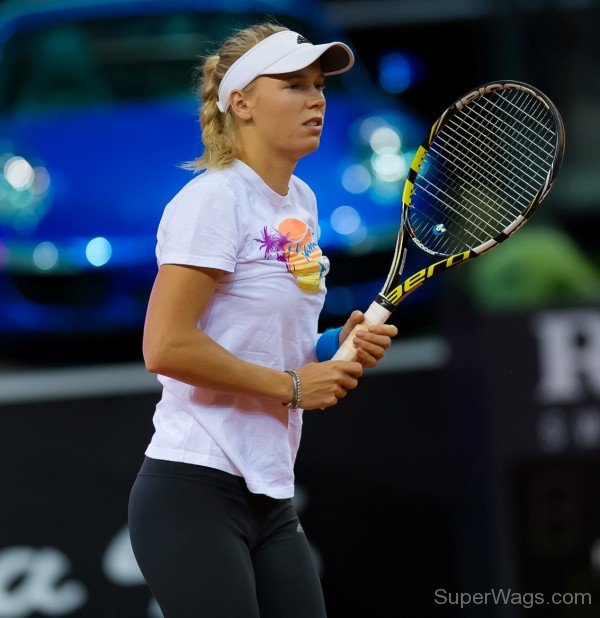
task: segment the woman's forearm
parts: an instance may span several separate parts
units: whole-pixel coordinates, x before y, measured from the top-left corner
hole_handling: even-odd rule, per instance
[[[292,391],[292,382],[290,376],[284,372],[247,362],[237,357],[221,346],[203,332],[197,329],[190,332],[186,332],[185,336],[165,343],[160,350],[153,354],[153,360],[146,358],[146,367],[151,372],[167,376],[194,386],[211,388],[217,390],[245,394],[269,396],[282,402],[291,401]]]

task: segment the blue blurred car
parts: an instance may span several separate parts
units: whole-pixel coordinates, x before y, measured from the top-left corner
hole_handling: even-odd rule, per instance
[[[155,234],[164,206],[192,175],[177,166],[202,152],[196,102],[192,87],[192,69],[200,57],[235,29],[272,16],[316,43],[347,38],[327,25],[318,5],[308,2],[141,0],[82,0],[75,2],[7,5],[0,17],[0,330],[4,334],[79,332],[86,333],[137,329],[142,324],[151,285],[156,273]],[[359,62],[349,74],[327,80],[327,123],[320,149],[299,163],[296,173],[313,187],[319,200],[321,245],[331,253],[342,254],[349,272],[359,272],[362,259],[374,249],[390,251],[398,224],[400,190],[412,155],[422,137],[424,125],[398,107],[394,100],[373,84]],[[342,314],[360,302],[361,294],[375,295],[381,282],[356,276],[349,285],[329,290],[327,311]]]

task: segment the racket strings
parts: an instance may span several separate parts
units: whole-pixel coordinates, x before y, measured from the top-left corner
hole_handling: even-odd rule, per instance
[[[475,211],[473,213],[483,225],[492,223],[496,224],[498,220],[493,218],[492,214],[499,215],[502,222],[506,224],[510,222],[511,218],[507,216],[504,212],[492,209],[493,213],[489,212],[489,209],[486,210],[479,208],[477,204],[467,199],[466,201],[473,207],[478,209],[480,213],[489,215],[485,219]],[[494,176],[493,168],[481,170],[481,166],[467,165],[472,170],[473,174],[468,174],[472,179],[480,183],[482,178],[491,172]],[[474,192],[478,192],[483,195],[485,194],[474,184],[470,185],[463,185],[475,200],[477,197]],[[486,231],[481,225],[475,226],[481,231]],[[512,200],[519,196],[507,195]],[[491,199],[494,204],[498,205],[497,199]],[[444,159],[444,155],[438,152],[442,159]],[[501,182],[501,178],[497,177],[497,181]],[[456,181],[449,186],[456,185]],[[452,153],[452,148],[448,150]],[[465,163],[461,159],[461,164]],[[466,140],[469,141],[469,135]],[[456,140],[460,143],[460,139]]]
[[[458,242],[449,243],[447,235],[438,250],[443,250],[450,253],[464,249],[465,245],[471,249],[481,243],[481,238],[491,236],[497,229],[500,220],[506,228],[512,219],[500,211],[493,209],[493,213],[478,204],[477,199],[485,199],[486,195],[479,191],[482,195],[478,196],[474,192],[479,190],[464,191],[460,200],[447,192],[439,192],[432,183],[431,188],[421,187],[430,198],[429,205],[433,205],[433,210],[437,210],[435,221],[432,216],[427,216],[427,221],[439,223],[442,213],[435,203],[441,204],[452,213],[444,218],[451,220],[444,223],[443,231],[448,232],[451,228],[448,223],[453,223],[461,232],[462,238],[455,233],[449,235]],[[424,231],[423,226],[417,226],[419,236]],[[465,214],[465,207],[472,209]],[[471,225],[465,226],[465,220]],[[452,222],[452,214],[456,215]],[[462,225],[457,225],[462,219]]]
[[[499,188],[498,194],[494,196],[491,200],[489,196],[480,186],[486,177],[480,166],[466,165],[459,159],[458,155],[445,156],[441,153],[435,151],[439,156],[440,160],[444,161],[451,168],[449,172],[444,174],[451,183],[450,188],[455,191],[458,189],[460,180],[451,175],[454,171],[453,167],[460,169],[458,166],[462,165],[463,175],[474,181],[470,184],[466,184],[460,185],[465,191],[470,193],[475,201],[469,203],[475,208],[488,215],[489,220],[493,220],[493,215],[498,215],[501,219],[510,218],[509,214],[503,210],[502,199],[502,193],[509,198],[515,198]],[[483,208],[478,202],[482,200],[485,201],[490,200],[492,204],[489,208]],[[491,206],[497,206],[494,210]]]
[[[504,152],[508,152],[510,158],[502,159],[501,157],[497,157],[492,164],[488,164],[488,171],[493,169],[493,176],[499,179],[498,175],[495,170],[503,168],[498,168],[498,163],[505,164],[506,171],[516,173],[517,176],[522,177],[522,166],[519,165],[520,161],[515,157],[514,152],[510,152],[499,143],[495,143],[490,140],[486,143],[478,142],[472,138],[472,134],[468,132],[457,136],[457,145],[461,145],[461,137],[465,138],[465,142],[471,145],[478,144],[487,156],[494,154],[493,148],[498,147]],[[500,139],[510,136],[510,128],[503,133],[501,128],[494,132],[495,127],[488,122],[485,126],[476,122],[470,123],[465,121],[468,127],[474,131],[479,131],[481,126],[490,130],[491,136]],[[543,181],[545,174],[540,176],[539,171],[532,170],[534,174],[539,176],[539,180],[532,184],[525,178],[524,182],[529,185],[532,190],[532,197],[536,193],[539,187],[539,181]],[[450,122],[457,127],[462,129],[462,124]],[[510,185],[512,179],[507,177],[505,184]],[[546,169],[545,173],[547,173],[548,162],[544,160]],[[473,109],[468,111],[475,113]],[[481,118],[481,113],[477,115]],[[541,170],[541,165],[537,167]]]
[[[420,208],[417,216],[411,216],[413,229],[417,238],[425,238],[433,226],[441,226],[440,231],[444,236],[444,241],[436,247],[432,247],[433,252],[450,253],[461,250],[465,247],[473,247],[479,244],[480,235],[465,227],[460,228],[451,224],[459,219],[461,215],[458,209],[448,204],[447,199],[448,194],[442,195],[434,193],[421,185],[421,189],[425,194],[421,193],[421,200],[428,202],[428,208]],[[453,221],[446,215],[442,220],[441,210],[436,206],[436,202],[445,204],[445,208],[452,210],[456,216]],[[476,225],[480,233],[484,233],[486,228]],[[456,198],[451,198],[460,209],[460,203]],[[450,243],[450,237],[456,242]],[[465,238],[466,234],[470,238]]]
[[[432,145],[431,150],[443,161],[450,164],[457,163],[464,168],[465,164],[468,171],[464,172],[475,182],[471,185],[465,185],[465,190],[470,193],[474,199],[490,199],[477,185],[491,172],[500,182],[501,180],[495,173],[493,168],[483,169],[481,165],[474,165],[466,161],[464,157],[459,157],[459,153],[455,152],[453,146],[442,139],[440,140],[448,146],[448,152],[449,160],[442,151],[438,150]],[[450,187],[455,188],[460,181],[460,176],[454,173],[452,179],[448,173],[444,174],[448,181]],[[501,197],[496,197],[491,200],[493,204],[499,206]],[[460,139],[456,139],[455,142],[459,147],[462,143]],[[516,197],[506,193],[507,197],[512,200]],[[502,214],[497,209],[496,214]],[[509,221],[510,217],[503,217]],[[478,197],[475,192],[480,194]],[[471,202],[472,206],[476,205]]]
[[[432,142],[414,184],[410,216],[411,226],[421,245],[435,253],[450,254],[468,248],[474,248],[495,237],[527,209],[545,183],[552,165],[556,148],[556,132],[552,130],[554,119],[544,103],[525,91],[513,89],[505,89],[480,98],[456,114],[442,129]]]
[[[443,194],[444,197],[455,203],[455,208],[447,202],[449,201],[442,202],[445,204],[445,208],[450,210],[458,216],[456,217],[463,217],[459,209],[463,205],[460,201],[432,184],[433,187]],[[481,235],[476,234],[471,230],[464,227],[463,232],[467,234],[479,245]],[[427,194],[433,198],[441,202],[440,197],[421,185],[421,189]],[[483,233],[481,234],[486,234],[487,230],[469,219],[469,223]],[[455,238],[461,238],[454,233],[448,227],[444,226],[446,228],[444,233],[449,232]],[[473,248],[462,238],[463,245],[469,248]],[[436,220],[426,215],[431,221],[435,221],[439,225],[439,218]],[[419,239],[420,234],[416,234]],[[483,219],[479,219],[484,223]],[[421,213],[425,215],[425,212]]]
[[[538,153],[532,150],[526,154],[524,159],[530,164],[528,166],[533,175],[541,175],[542,177],[547,170],[547,162],[546,158],[541,157]],[[515,128],[510,126],[505,120],[498,116],[496,117],[499,121],[504,123],[507,129],[502,129],[502,127],[498,127],[498,132],[507,131],[506,137],[514,137],[516,141],[518,138],[515,136]],[[470,111],[484,121],[489,127],[489,114],[485,117],[476,112],[478,107],[486,112],[490,110],[476,101],[473,108]],[[526,140],[531,141],[531,145],[540,146],[534,141],[540,138],[547,142],[542,136],[534,132],[532,137],[528,137],[521,132],[517,130],[516,133]],[[514,154],[501,145],[502,150],[507,153],[515,159]],[[539,169],[536,170],[531,166],[535,166]],[[495,104],[490,101],[493,106]],[[538,158],[537,162],[534,158]],[[488,101],[483,102],[488,104]],[[494,106],[500,109],[499,106]]]
[[[462,171],[461,176],[454,181],[453,186],[464,186],[479,192],[480,198],[488,205],[478,207],[492,215],[497,215],[501,218],[506,216],[510,217],[513,211],[517,212],[521,210],[518,203],[523,196],[523,187],[519,193],[515,189],[514,184],[512,185],[496,173],[496,166],[492,163],[487,165],[467,163],[462,159],[460,152],[449,158],[440,153],[440,158],[456,167],[451,171],[456,175],[457,170]],[[485,187],[489,176],[498,182],[494,196],[490,196]],[[452,148],[452,140],[441,140],[442,143]],[[472,184],[468,185],[464,184],[464,178],[471,180]],[[507,204],[508,200],[513,202],[512,210]],[[461,144],[456,139],[456,147]],[[496,205],[496,209],[491,207]],[[534,193],[529,196],[533,197]]]
[[[432,147],[431,151],[438,155],[439,159],[448,165],[449,171],[444,173],[450,184],[451,188],[456,189],[459,185],[467,191],[477,191],[480,195],[477,199],[490,200],[488,193],[479,187],[484,184],[489,175],[497,179],[499,183],[503,183],[503,179],[496,174],[493,166],[486,166],[465,161],[464,156],[449,142],[454,141],[459,148],[462,144],[459,140],[445,140],[440,137],[440,142],[449,147],[447,154]],[[511,214],[506,212],[503,203],[503,197],[512,200],[521,196],[510,194],[510,186],[505,184],[506,191],[503,186],[499,185],[497,194],[491,198],[491,204],[498,206],[498,209],[484,209],[485,212],[502,216]],[[463,175],[474,182],[471,184],[464,184],[460,175],[456,174],[456,170],[461,170]]]
[[[497,219],[485,219],[483,215],[489,215],[488,210],[483,209],[476,203],[466,198],[463,192],[461,201],[454,195],[457,191],[447,190],[443,190],[438,183],[430,182],[427,178],[423,177],[419,180],[429,186],[420,183],[420,189],[436,201],[431,203],[436,211],[438,224],[443,211],[435,206],[436,202],[443,205],[444,209],[448,209],[461,218],[461,211],[466,203],[474,209],[471,213],[474,218],[478,219],[478,223],[469,218],[469,222],[483,234],[487,233],[490,223],[497,224]],[[470,235],[473,241],[479,245],[481,234],[476,234],[469,229],[464,228],[464,232]],[[465,245],[465,239],[455,234],[448,234],[458,241],[455,247],[459,248]],[[419,237],[424,228],[417,224],[414,229]],[[448,180],[453,180],[450,176],[443,171],[443,168],[439,168],[440,173]],[[435,221],[432,216],[427,216],[428,221]],[[510,223],[511,219],[506,217],[506,224]],[[450,232],[449,228],[445,226],[446,232]],[[473,248],[468,243],[466,247]],[[430,165],[436,166],[436,162]]]
[[[524,171],[522,163],[515,154],[514,149],[510,149],[504,146],[500,143],[494,144],[490,141],[484,142],[474,139],[468,129],[475,131],[480,131],[482,127],[488,129],[491,138],[494,136],[499,139],[503,138],[508,139],[510,135],[502,136],[500,127],[496,132],[493,131],[494,126],[489,123],[484,124],[476,120],[473,122],[467,122],[472,118],[468,117],[462,119],[462,123],[459,124],[450,122],[449,125],[457,128],[456,135],[459,145],[462,140],[472,146],[477,146],[481,151],[482,155],[494,157],[494,164],[493,168],[497,169],[495,164],[500,163],[505,167],[499,169],[504,169],[508,172],[517,172],[520,177]],[[540,181],[543,177],[539,172],[542,167],[538,164],[538,170],[531,169],[531,174],[529,178],[536,182],[533,184],[526,179],[527,184],[536,190],[539,182],[535,177],[539,176]],[[484,164],[487,162],[482,158],[475,163]],[[507,184],[510,184],[510,178],[507,178]],[[470,110],[474,114],[478,115],[476,111]],[[463,127],[465,131],[458,133]],[[503,159],[502,152],[506,155]],[[494,148],[499,149],[494,152]]]
[[[463,235],[457,235],[457,233],[451,229],[447,229],[446,235],[452,237],[455,241],[453,248],[449,253],[455,253],[462,252],[465,248],[465,241]],[[425,218],[430,224],[434,226],[439,223],[439,219],[435,219],[428,213],[422,211],[421,216]],[[415,226],[415,235],[418,243],[421,244],[419,240],[420,236]],[[426,222],[420,221],[421,226],[426,225]],[[423,246],[424,249],[428,251],[429,250],[427,247]],[[467,246],[466,248],[472,248]]]
[[[540,121],[532,115],[527,113],[526,109],[515,104],[514,104],[510,98],[514,91],[509,91],[508,95],[503,98],[505,102],[515,108],[518,112],[527,117],[535,123],[539,125],[541,129],[549,132],[551,136],[556,136],[556,133],[547,124]],[[534,107],[539,109],[546,110],[547,106],[542,102],[538,100],[531,99]],[[549,147],[553,149],[555,146],[555,142],[545,139],[541,134],[537,133],[535,138],[540,138],[544,140]],[[522,92],[514,95],[522,100],[524,93]],[[484,101],[493,105],[497,105],[489,98]],[[531,129],[530,127],[517,119],[525,128]],[[479,104],[479,102],[475,100],[475,104]],[[546,116],[547,120],[550,117]]]
[[[491,121],[486,117],[484,127],[500,140],[505,134],[507,147],[504,147],[499,140],[499,150],[498,155],[493,162],[494,168],[504,166],[508,183],[516,187],[521,183],[521,192],[527,195],[529,187],[531,194],[527,196],[528,200],[534,197],[540,189],[540,184],[544,184],[553,159],[553,152],[549,154],[547,148],[540,148],[539,137],[544,138],[537,133],[530,131],[530,135],[526,135],[521,131],[510,126],[502,117],[498,118],[504,125]],[[487,111],[484,106],[475,101],[475,108],[470,111],[480,119],[482,115],[475,109],[479,107]],[[538,103],[536,112],[543,115],[546,111],[545,107]],[[539,123],[535,115],[527,113],[527,108],[522,108],[529,118]],[[490,100],[485,100],[484,104],[488,103],[499,109],[503,109]],[[524,128],[531,129],[526,123],[519,122]],[[486,147],[489,154],[490,145]],[[533,101],[535,109],[536,101]]]
[[[515,179],[522,180],[531,190],[530,199],[534,196],[538,188],[522,177],[520,168],[508,161],[504,161],[507,173],[505,178],[501,177],[497,171],[499,160],[484,161],[466,161],[465,152],[460,152],[464,142],[469,143],[469,135],[456,131],[455,135],[449,130],[448,142],[440,137],[440,141],[449,147],[448,151],[453,152],[453,144],[449,143],[454,141],[454,148],[458,149],[454,158],[458,160],[465,171],[464,175],[481,184],[489,175],[498,182],[497,190],[501,200],[502,196],[508,200],[514,200],[522,197],[522,193],[527,191],[527,187],[521,187],[520,194],[516,189]],[[502,203],[492,197],[492,203],[498,205]],[[483,149],[485,155],[489,157],[492,153]],[[502,209],[509,211],[510,207],[502,206]],[[514,209],[518,211],[520,207],[516,203]],[[467,140],[460,140],[464,136]],[[458,176],[456,182],[461,181]],[[479,189],[480,194],[484,192]],[[443,157],[443,153],[438,154]]]
[[[546,126],[542,124],[534,114],[543,115],[548,119],[547,109],[542,103],[535,100],[530,100],[530,109],[534,109],[534,113],[530,113],[527,106],[518,106],[507,97],[500,103],[508,103],[505,107],[499,105],[488,97],[482,102],[476,100],[469,111],[474,115],[483,120],[483,125],[499,138],[506,138],[505,144],[499,143],[501,150],[509,155],[510,159],[518,165],[527,162],[533,176],[539,176],[539,180],[543,180],[547,173],[549,164],[551,163],[554,147],[539,131],[534,131],[532,127],[520,118],[516,117],[507,109],[509,105],[522,111],[524,116],[548,130]],[[548,149],[540,148],[539,140],[543,140],[552,152],[548,153]],[[500,113],[494,113],[489,106],[495,107]],[[511,139],[515,147],[510,151]],[[519,126],[526,130],[529,134],[524,133]],[[550,160],[544,155],[550,154]],[[521,98],[529,98],[522,94]],[[508,123],[506,116],[512,121]],[[538,167],[536,171],[532,166]]]
[[[464,160],[454,153],[454,148],[449,148],[449,157],[432,147],[431,151],[439,157],[431,157],[430,165],[446,180],[448,190],[442,193],[458,206],[465,203],[473,208],[469,221],[473,223],[478,230],[484,234],[488,233],[490,226],[496,228],[498,223],[502,222],[505,228],[513,220],[516,214],[503,211],[502,206],[497,197],[491,197],[477,186],[485,179],[486,174],[493,173],[492,169],[486,170],[478,166],[466,165],[473,173],[462,172],[475,182],[467,184],[463,183],[459,186],[463,192],[461,202],[450,194],[455,193],[460,180],[454,171],[460,166],[464,166]],[[481,235],[473,233],[469,230],[465,230],[477,244],[480,244]],[[418,179],[432,186],[436,185],[424,176]],[[488,208],[484,208],[476,202],[482,200],[488,202]],[[463,238],[463,245],[444,247],[451,252],[454,247],[461,249],[465,242]],[[459,214],[455,208],[444,202],[443,206],[451,209],[454,213]],[[507,194],[508,199],[513,200],[521,196]],[[499,208],[495,209],[489,206],[489,201]],[[424,189],[432,197],[436,197],[431,191]],[[473,222],[473,218],[477,219],[479,224]],[[424,229],[419,225],[419,233]],[[445,164],[447,165],[439,165],[438,160]],[[468,193],[472,199],[467,198]],[[433,220],[429,216],[427,220]]]

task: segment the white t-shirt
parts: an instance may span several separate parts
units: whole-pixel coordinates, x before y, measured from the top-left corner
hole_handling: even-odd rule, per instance
[[[330,268],[317,243],[317,212],[315,195],[302,180],[292,175],[287,196],[282,196],[270,188],[254,170],[237,159],[230,168],[209,170],[191,180],[166,206],[158,228],[156,252],[158,264],[183,264],[217,268],[226,271],[197,326],[220,345],[246,361],[280,370],[297,368],[314,360],[318,319],[325,297],[325,276]],[[303,410],[290,410],[270,397],[238,395],[190,385],[158,374],[163,390],[153,418],[155,432],[145,453],[150,457],[209,466],[243,477],[249,490],[276,498],[288,498],[294,495],[294,464],[301,436]]]

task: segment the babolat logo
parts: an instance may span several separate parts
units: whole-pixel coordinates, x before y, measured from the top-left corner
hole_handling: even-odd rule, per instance
[[[304,36],[300,35],[298,35],[297,42],[298,44],[305,43],[310,43]]]

